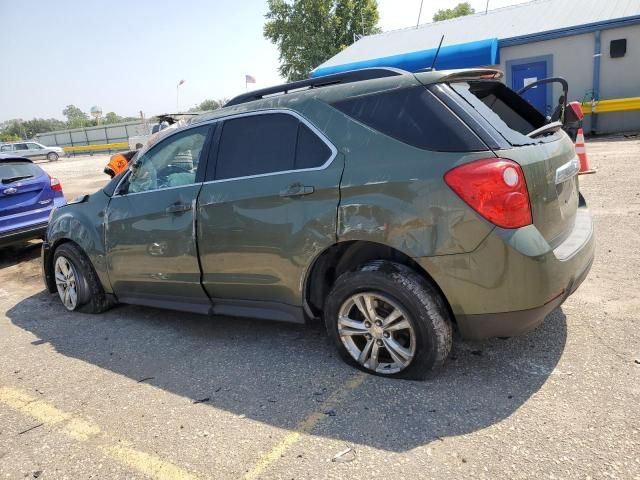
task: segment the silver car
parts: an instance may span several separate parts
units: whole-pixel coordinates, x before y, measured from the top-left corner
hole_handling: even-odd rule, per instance
[[[4,143],[0,144],[0,153],[9,153],[18,155],[22,157],[26,157],[32,160],[42,159],[46,159],[50,161],[56,161],[60,156],[64,154],[64,150],[60,147],[48,147],[36,142],[30,141],[26,141],[24,142],[18,142]]]

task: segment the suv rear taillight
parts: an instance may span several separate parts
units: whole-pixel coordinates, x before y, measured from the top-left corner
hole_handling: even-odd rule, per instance
[[[57,178],[49,176],[50,180],[50,184],[51,188],[53,191],[62,192],[62,187],[60,182]]]
[[[490,222],[502,228],[519,228],[533,223],[528,192],[523,172],[520,166],[512,160],[499,158],[493,158],[474,161],[452,169],[445,174],[444,179],[448,186],[462,198],[472,208]]]

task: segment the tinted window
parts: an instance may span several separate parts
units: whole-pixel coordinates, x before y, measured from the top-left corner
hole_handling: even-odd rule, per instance
[[[298,131],[295,164],[296,169],[314,168],[323,165],[330,157],[332,152],[326,143],[322,140],[304,124],[300,122]]]
[[[15,144],[15,150],[28,150],[28,148],[26,144]]]
[[[0,181],[4,184],[10,183],[13,181],[17,181],[20,179],[24,179],[41,176],[44,172],[37,166],[31,163],[22,162],[10,163],[0,163]]]
[[[202,126],[169,136],[145,153],[136,163],[138,165],[129,182],[129,192],[140,192],[158,189],[182,186],[194,183],[201,155],[209,128],[208,126]]]
[[[469,151],[486,150],[486,148],[472,131],[426,88],[419,86],[380,92],[351,98],[332,103],[332,105],[347,115],[380,132],[410,145],[427,150],[444,151]]]
[[[3,145],[0,147],[0,151],[6,152],[7,151],[12,151],[12,146],[10,145]]]
[[[224,122],[218,154],[215,179],[224,179],[269,173],[295,169],[296,142],[298,133],[298,120],[293,116],[286,114],[275,113],[249,116],[229,120]]]

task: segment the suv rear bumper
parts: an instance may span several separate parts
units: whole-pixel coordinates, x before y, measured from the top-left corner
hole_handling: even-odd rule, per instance
[[[33,225],[24,226],[13,230],[5,231],[0,233],[0,247],[21,241],[39,238],[43,237],[47,228],[47,222]]]
[[[591,261],[584,270],[572,283],[565,293],[541,306],[531,309],[508,312],[484,314],[457,315],[456,319],[459,330],[464,339],[484,339],[494,337],[508,337],[520,335],[530,332],[540,325],[550,313],[562,304],[579,286],[586,277],[591,267]]]
[[[529,332],[542,323],[548,314],[563,303],[579,286],[586,277],[594,260],[595,242],[591,215],[587,208],[579,208],[573,231],[561,245],[552,249],[533,225],[516,230],[494,229],[476,250],[468,254],[421,258],[415,259],[431,275],[442,290],[452,309],[461,335],[468,339],[481,339],[499,336],[514,336]]]

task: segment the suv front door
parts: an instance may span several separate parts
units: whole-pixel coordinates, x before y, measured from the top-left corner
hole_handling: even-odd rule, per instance
[[[209,311],[210,303],[200,284],[200,271],[195,240],[195,206],[206,167],[206,154],[213,127],[209,124],[180,131],[165,138],[136,160],[133,171],[118,189],[108,204],[106,222],[106,245],[109,276],[114,293],[122,302],[188,310],[201,313]]]
[[[27,144],[28,150],[28,154],[30,159],[42,159],[46,158],[46,151],[43,146],[33,142],[28,142]]]
[[[343,157],[316,128],[290,110],[270,110],[226,118],[220,128],[215,168],[210,160],[207,178],[198,200],[198,242],[203,274],[203,285],[213,301],[216,313],[227,313],[220,307],[228,300],[236,304],[244,302],[250,309],[256,302],[269,302],[277,309],[276,304],[301,306],[304,273],[314,257],[336,241],[336,214],[339,201],[339,187],[343,166]],[[257,317],[263,314],[259,309],[250,312]]]

